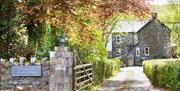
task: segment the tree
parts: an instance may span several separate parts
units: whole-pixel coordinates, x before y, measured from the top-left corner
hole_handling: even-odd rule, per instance
[[[99,58],[104,58],[102,57],[106,56],[105,43],[104,43],[108,38],[107,34],[108,32],[108,26],[109,22],[106,22],[111,18],[118,13],[128,14],[132,14],[136,16],[141,19],[148,16],[150,11],[150,9],[146,3],[142,0],[24,0],[26,1],[18,2],[16,3],[16,7],[19,12],[19,13],[23,18],[21,22],[26,25],[29,26],[40,26],[45,22],[49,22],[51,26],[52,29],[57,29],[55,28],[60,27],[64,33],[65,33],[68,40],[68,44],[74,48],[78,49],[78,53],[88,58],[88,57],[97,56],[97,54]],[[41,34],[41,32],[36,32],[36,36],[39,33]],[[28,31],[29,31],[33,30],[29,28]],[[45,36],[46,35],[41,36],[44,38]],[[46,34],[46,30],[44,34]]]
[[[21,47],[23,45],[24,41],[23,40],[25,39],[21,39],[22,36],[20,35],[24,35],[23,27],[17,27],[19,18],[21,18],[16,14],[16,10],[14,1],[10,0],[1,0],[0,3],[0,57],[7,58],[16,54],[12,52],[19,47]],[[19,31],[20,30],[22,31]]]
[[[79,36],[84,37],[88,40],[93,40],[93,39],[89,37],[92,35],[86,35],[89,33],[83,33],[85,32],[89,32],[92,30],[87,30],[87,24],[91,24],[92,26],[96,25],[95,27],[103,32],[102,35],[103,36],[107,35],[106,34],[106,27],[107,29],[106,19],[107,19],[112,16],[116,13],[120,12],[125,13],[131,12],[135,15],[139,17],[144,17],[148,15],[150,10],[144,1],[145,0],[97,0],[82,0],[84,1],[78,0],[29,0],[25,1],[20,2],[22,3],[17,3],[17,8],[21,13],[24,17],[23,21],[28,24],[32,19],[34,24],[36,24],[40,22],[44,22],[47,21],[54,25],[59,27],[60,26],[67,35],[72,28],[74,32],[78,32]],[[103,39],[101,40],[105,40],[104,36]],[[81,39],[77,39],[80,40],[81,42]],[[70,37],[72,36],[67,36]]]

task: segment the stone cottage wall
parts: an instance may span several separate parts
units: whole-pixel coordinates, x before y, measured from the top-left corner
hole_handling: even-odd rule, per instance
[[[132,32],[129,32],[127,36],[122,36],[122,42],[121,44],[117,44],[116,41],[116,35],[122,35],[119,33],[113,33],[112,36],[112,57],[119,57],[122,55],[117,54],[117,49],[120,48],[121,48],[121,53],[123,54],[128,51],[131,51],[129,52],[128,52],[128,56],[133,56],[133,59],[135,63],[135,65],[139,65],[139,62],[140,64],[142,60],[149,59],[157,57],[170,57],[170,35],[169,37],[170,31],[168,27],[167,27],[162,23],[158,20],[156,19],[154,19],[150,21],[137,32],[133,34]],[[150,53],[148,56],[144,54],[144,49],[145,47],[149,47]],[[140,56],[137,57],[136,54],[136,49],[137,47],[140,48]],[[133,39],[133,35],[134,35],[137,34],[138,36],[138,43],[135,42],[135,36]],[[126,54],[124,59],[124,56],[122,57],[121,58],[122,61],[126,61],[127,59]],[[134,45],[133,47],[133,43],[134,41]]]
[[[132,39],[131,41],[132,37],[132,34],[126,34],[122,36],[122,34],[118,33],[113,33],[112,36],[112,57],[117,57],[121,55],[121,54],[117,54],[117,49],[120,48],[121,50],[122,55],[124,53],[126,53],[128,49],[127,45],[131,45],[132,43]],[[119,35],[121,36],[121,43],[119,44],[116,43],[116,36]]]
[[[170,57],[170,38],[168,34],[169,34],[170,30],[160,22],[157,20],[152,20],[151,22],[140,31],[138,32],[139,36],[139,43],[138,47],[142,48],[141,49],[141,57],[145,56],[144,55],[143,50],[144,50],[143,48],[147,46],[148,47],[150,48],[150,56],[148,57],[153,58],[155,56],[163,56]]]

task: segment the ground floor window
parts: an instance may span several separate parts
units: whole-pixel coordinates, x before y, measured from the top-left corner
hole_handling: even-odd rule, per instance
[[[139,57],[140,55],[140,48],[136,48],[136,56]]]
[[[145,56],[149,56],[149,47],[145,47],[144,50],[144,54]]]
[[[121,48],[117,48],[116,51],[117,54],[121,54]]]

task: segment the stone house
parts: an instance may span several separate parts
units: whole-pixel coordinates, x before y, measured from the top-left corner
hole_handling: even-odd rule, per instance
[[[155,18],[152,19],[148,21],[139,22],[135,21],[127,22],[129,21],[121,21],[117,23],[110,37],[110,39],[108,43],[107,48],[109,55],[110,58],[119,58],[125,63],[128,65],[137,65],[143,61],[143,60],[164,57],[170,57],[170,29],[162,23],[162,22]]]

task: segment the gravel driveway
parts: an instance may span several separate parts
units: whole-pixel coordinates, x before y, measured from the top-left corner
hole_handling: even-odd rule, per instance
[[[112,77],[105,82],[103,84],[100,88],[97,89],[97,91],[169,91],[167,90],[155,88],[153,88],[149,80],[145,75],[143,72],[143,68],[141,67],[127,67],[125,68],[121,68],[121,72],[119,72],[116,76]]]

